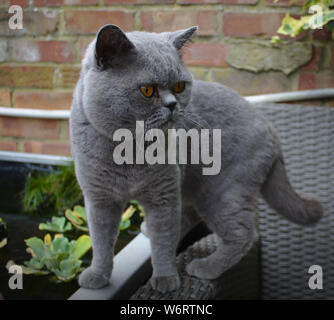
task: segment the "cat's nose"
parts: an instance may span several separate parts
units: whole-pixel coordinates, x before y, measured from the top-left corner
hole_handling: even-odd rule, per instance
[[[169,103],[164,106],[167,108],[172,112],[173,112],[175,108],[177,103],[175,102],[177,101],[169,101],[171,102],[167,102]]]

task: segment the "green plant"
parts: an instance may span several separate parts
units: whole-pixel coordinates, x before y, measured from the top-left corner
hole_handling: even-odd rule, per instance
[[[40,223],[39,226],[39,230],[45,230],[53,232],[62,233],[72,230],[72,226],[70,222],[66,222],[66,221],[65,217],[57,217],[53,216],[51,220],[52,221],[50,221],[46,223]]]
[[[66,209],[75,205],[83,203],[83,198],[81,190],[77,182],[74,169],[74,165],[61,167],[57,172],[45,175],[46,174],[38,174],[36,175],[32,174],[28,177],[26,187],[23,196],[23,205],[25,210],[29,212],[40,211],[50,211],[55,210],[57,214],[66,210]]]
[[[2,248],[7,245],[7,226],[4,220],[0,217],[0,248]]]
[[[139,202],[135,200],[131,200],[127,209],[123,212],[121,220],[120,229],[122,231],[127,229],[131,227],[131,219],[136,212],[138,212],[140,217],[143,218],[144,218],[145,215],[143,207],[139,204]]]
[[[82,231],[87,232],[88,232],[87,219],[85,209],[84,207],[78,205],[73,208],[73,210],[68,209],[65,211],[65,215],[68,220],[72,223],[74,227]]]
[[[66,218],[72,223],[74,227],[84,232],[88,232],[87,219],[85,209],[84,207],[78,205],[73,208],[73,210],[69,209],[66,210],[65,213]],[[131,200],[127,208],[122,214],[120,229],[122,231],[129,229],[131,226],[131,219],[137,212],[142,219],[144,216],[144,210],[142,206],[135,200]]]
[[[329,30],[332,30],[333,37],[334,39],[334,24],[330,22],[334,20],[334,0],[306,0],[303,6],[302,10],[305,15],[298,18],[291,17],[289,13],[286,14],[281,23],[281,25],[277,32],[280,34],[292,37],[296,37],[304,30],[313,30],[325,27]],[[271,38],[273,43],[277,43],[281,40],[279,36],[275,36]],[[315,13],[313,14],[307,15],[308,12]],[[291,3],[293,3],[297,0],[292,0]],[[314,7],[317,11],[312,11]],[[320,9],[321,12],[318,11]],[[279,0],[275,1],[278,2]]]
[[[25,241],[28,248],[27,250],[32,256],[29,261],[24,262],[24,266],[21,266],[24,274],[31,274],[42,275],[53,274],[58,280],[66,282],[72,280],[77,274],[77,273],[83,270],[81,267],[83,261],[79,259],[91,248],[91,241],[88,235],[81,235],[77,240],[70,240],[61,234],[55,234],[53,241],[49,233],[44,238],[44,242],[42,239],[35,237],[30,238]]]

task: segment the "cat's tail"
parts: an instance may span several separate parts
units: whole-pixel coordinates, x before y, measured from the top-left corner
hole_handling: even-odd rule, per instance
[[[274,164],[261,190],[262,195],[271,207],[276,211],[287,219],[297,224],[304,225],[310,225],[315,223],[323,216],[323,210],[321,204],[313,196],[305,194],[301,196],[296,193],[292,187],[288,179],[282,158],[278,158]]]

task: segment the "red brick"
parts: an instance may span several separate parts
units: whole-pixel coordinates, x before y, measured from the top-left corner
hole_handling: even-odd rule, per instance
[[[10,41],[10,46],[11,56],[13,61],[48,62],[71,62],[75,61],[75,55],[76,57],[75,49],[73,44],[67,41],[49,41],[43,40],[39,41],[35,40],[17,39]]]
[[[45,6],[59,6],[63,5],[64,1],[65,0],[34,0],[34,6],[38,7]]]
[[[334,74],[332,70],[331,72],[327,73],[317,73],[316,78],[317,89],[318,88],[334,88]]]
[[[222,3],[229,4],[255,4],[260,0],[221,0],[220,2]]]
[[[174,0],[104,0],[104,4],[118,4],[122,5],[129,4],[138,4],[136,5],[143,4],[172,4],[176,1]]]
[[[70,43],[66,41],[38,41],[40,56],[40,61],[45,62],[73,62],[75,59],[75,53],[74,46]]]
[[[5,40],[0,40],[0,63],[2,62],[9,61],[8,43],[7,40],[3,39]]]
[[[145,31],[157,32],[174,31],[187,28],[193,25],[198,25],[199,29],[197,33],[199,35],[211,35],[215,34],[218,26],[217,21],[217,12],[213,10],[195,11],[186,11],[169,11],[147,12],[142,12],[141,17],[142,26]]]
[[[10,40],[9,43],[9,48],[11,59],[12,61],[19,62],[35,62],[40,61],[40,56],[38,42],[34,40],[22,39],[16,39],[14,40]]]
[[[195,19],[195,25],[199,25],[199,29],[197,32],[198,35],[215,35],[218,27],[217,20],[217,12],[213,10],[201,10],[196,14]]]
[[[0,7],[8,7],[10,3],[10,0],[0,0]]]
[[[129,31],[133,29],[134,21],[133,14],[122,11],[80,10],[69,10],[65,11],[65,15],[66,31],[71,34],[95,34],[99,29],[99,28],[105,24],[111,23],[119,26],[125,31]]]
[[[62,120],[63,124],[62,131],[63,129],[64,134],[64,138],[66,139],[70,139],[70,134],[69,121],[65,120]]]
[[[302,6],[304,4],[304,0],[298,0],[293,2],[293,4],[291,0],[281,0],[277,1],[273,0],[266,0],[266,4],[270,6],[283,7],[298,6]]]
[[[226,54],[226,46],[216,43],[193,43],[191,46],[184,49],[184,60],[186,64],[196,66],[211,66],[224,67],[228,65],[225,60]]]
[[[70,6],[82,4],[83,5],[90,5],[97,4],[98,2],[98,0],[64,0],[64,5],[68,5]]]
[[[223,15],[223,32],[225,36],[240,37],[247,37],[257,35],[275,35],[277,31],[281,24],[281,20],[283,19],[284,15],[283,13],[227,13]]]
[[[10,99],[10,91],[5,89],[0,89],[0,106],[3,107],[10,107],[11,104]]]
[[[0,150],[5,151],[16,151],[16,142],[14,141],[0,141]]]
[[[312,33],[312,35],[313,39],[321,41],[330,41],[332,40],[332,36],[331,32],[323,28],[323,29],[314,30]]]
[[[321,47],[317,47],[313,46],[312,49],[312,59],[305,65],[299,70],[304,71],[318,71],[319,69],[319,65],[321,61],[321,58],[323,50]]]
[[[70,143],[56,142],[32,141],[27,141],[25,142],[24,143],[24,151],[29,153],[48,154],[64,156],[71,156]]]
[[[299,77],[299,90],[304,90],[322,88],[333,88],[334,86],[334,76],[333,72],[329,72],[331,73],[301,73]]]
[[[315,89],[316,87],[316,74],[314,73],[301,73],[299,77],[299,90],[306,90]]]
[[[8,20],[13,15],[6,12],[0,12],[0,36],[15,36],[30,35],[42,35],[51,34],[55,32],[57,28],[59,16],[59,12],[55,10],[50,9],[46,11],[45,10],[33,11],[30,8],[24,11],[23,25],[23,29],[17,29],[13,30],[9,29],[8,24]]]
[[[221,3],[226,4],[255,4],[259,1],[257,0],[178,0],[178,3],[183,4],[217,4]]]
[[[84,56],[87,48],[90,43],[93,39],[92,37],[88,38],[81,38],[79,41],[79,55],[80,59],[83,59]]]
[[[73,96],[72,92],[14,92],[13,101],[14,107],[19,108],[42,109],[56,109],[60,110],[65,109],[69,109],[71,105],[72,101],[72,96]]]
[[[18,5],[22,7],[28,7],[29,5],[29,0],[10,0],[10,4],[11,6],[14,5]]]
[[[0,86],[16,87],[37,88],[53,88],[53,80],[54,68],[49,66],[8,66],[0,65]]]
[[[80,73],[80,66],[63,66],[59,68],[60,78],[60,82],[59,80],[58,86],[62,88],[74,88],[78,80]]]
[[[0,117],[0,131],[2,136],[13,137],[30,138],[34,138],[55,139],[59,138],[59,124],[57,120],[36,119],[24,118],[4,117]]]

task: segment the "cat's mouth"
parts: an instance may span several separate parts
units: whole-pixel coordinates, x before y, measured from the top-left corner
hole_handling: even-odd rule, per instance
[[[152,121],[148,120],[145,124],[146,130],[153,129],[159,129],[164,130],[168,129],[173,128],[178,118],[178,116],[174,113],[165,117],[157,119],[153,119],[156,121]]]
[[[174,120],[173,122],[172,117],[167,117],[169,118],[159,120],[159,121],[152,126],[152,128],[160,129],[164,131],[164,130],[172,128],[174,124]]]

